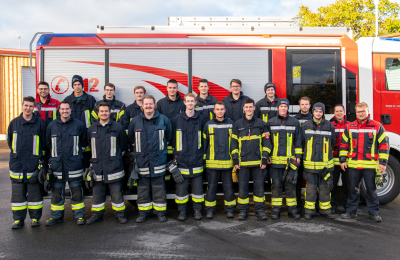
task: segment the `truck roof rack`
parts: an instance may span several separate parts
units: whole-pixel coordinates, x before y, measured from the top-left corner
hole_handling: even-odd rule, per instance
[[[209,27],[248,27],[252,26],[259,27],[299,27],[299,17],[222,17],[168,17],[168,26],[183,26],[198,27],[202,26]]]

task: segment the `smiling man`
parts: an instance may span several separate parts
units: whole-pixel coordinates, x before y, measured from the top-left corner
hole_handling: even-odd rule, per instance
[[[49,85],[48,83],[44,81],[40,81],[37,86],[37,92],[34,111],[37,111],[42,119],[46,122],[46,127],[47,127],[49,123],[57,118],[57,109],[60,103],[59,101],[50,97],[50,90]]]
[[[198,88],[199,94],[196,98],[197,102],[195,109],[197,111],[202,115],[206,123],[207,122],[213,119],[213,116],[214,104],[219,100],[209,94],[209,89],[208,80],[206,79],[201,79],[198,84]]]
[[[276,87],[274,83],[270,82],[266,83],[264,87],[265,97],[257,102],[256,105],[255,115],[266,123],[268,122],[268,120],[278,115],[277,109],[277,105],[279,98],[276,94]]]
[[[244,102],[248,97],[244,95],[242,91],[241,92],[242,86],[242,82],[238,79],[232,79],[230,83],[230,85],[231,93],[221,101],[225,103],[226,113],[226,117],[231,119],[235,122],[240,119],[244,117],[244,113],[243,108]]]
[[[126,107],[124,103],[116,99],[115,96],[116,89],[115,85],[111,83],[107,83],[104,87],[104,91],[105,95],[103,96],[103,100],[100,100],[95,103],[95,105],[94,109],[91,113],[92,117],[92,124],[97,120],[99,119],[99,110],[98,108],[100,103],[107,102],[110,106],[110,119],[114,120],[116,122],[121,122],[122,124],[122,118],[125,112]]]

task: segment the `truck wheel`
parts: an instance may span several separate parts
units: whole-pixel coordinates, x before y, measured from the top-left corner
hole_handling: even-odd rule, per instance
[[[400,191],[400,164],[394,156],[390,155],[388,163],[386,170],[382,175],[383,179],[383,187],[377,186],[377,193],[380,204],[385,204],[390,202],[394,200],[399,195]],[[365,202],[366,200],[366,190],[364,181],[363,179],[361,183],[360,196],[362,201]]]

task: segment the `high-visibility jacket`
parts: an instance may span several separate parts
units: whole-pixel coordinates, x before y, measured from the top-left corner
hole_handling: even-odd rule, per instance
[[[116,122],[122,122],[122,120],[121,119],[125,112],[126,107],[124,103],[120,101],[115,99],[114,95],[112,100],[107,100],[105,96],[104,94],[103,99],[103,100],[96,101],[94,108],[91,112],[92,117],[91,118],[91,124],[92,124],[99,119],[99,104],[103,102],[109,103],[110,107],[110,119],[111,119]]]
[[[202,144],[202,131],[204,124],[203,117],[196,110],[192,117],[188,117],[184,111],[176,116],[172,119],[173,136],[172,143],[174,159],[176,159],[179,168],[184,178],[190,178],[198,176],[203,173],[203,165],[204,147]]]
[[[125,130],[128,132],[129,125],[131,120],[135,117],[139,115],[142,111],[140,106],[134,100],[134,103],[133,103],[126,108],[124,113],[122,117],[122,124]]]
[[[78,101],[74,95],[74,93],[73,93],[65,98],[64,100],[69,102],[71,105],[71,117],[73,117],[79,120],[85,124],[86,128],[89,128],[91,125],[91,112],[94,108],[96,102],[95,98],[91,95],[90,95],[85,92],[84,91],[82,96],[80,100]]]
[[[244,117],[243,107],[244,103],[244,102],[248,97],[244,95],[242,91],[241,90],[239,100],[235,100],[232,95],[232,92],[226,97],[221,101],[225,103],[226,113],[226,117],[231,119],[235,122],[240,119]]]
[[[268,130],[271,134],[271,138],[272,150],[270,155],[271,159],[271,167],[276,168],[285,168],[287,164],[287,159],[292,157],[301,158],[303,151],[301,144],[302,140],[300,124],[296,118],[290,117],[288,113],[285,117],[279,115],[269,120],[267,124]]]
[[[348,167],[359,169],[373,169],[377,168],[378,164],[385,165],[386,167],[389,156],[389,139],[383,126],[378,122],[368,118],[363,124],[358,120],[348,123],[342,136],[340,147],[340,152],[339,154],[341,163],[345,162],[348,157]]]
[[[215,117],[213,113],[215,103],[219,100],[209,94],[208,94],[206,98],[207,99],[202,99],[198,94],[196,98],[197,104],[196,102],[195,110],[199,112],[203,117],[204,121],[207,122]]]
[[[9,170],[11,180],[17,182],[27,182],[34,172],[38,169],[39,163],[45,149],[45,131],[46,133],[45,122],[35,113],[34,113],[31,120],[26,121],[21,113],[18,117],[14,118],[10,123],[8,127],[8,145],[10,149]]]
[[[51,98],[49,93],[47,100],[42,105],[39,94],[36,95],[34,111],[39,113],[41,119],[42,118],[45,122],[47,127],[49,123],[57,118],[57,110],[59,106],[60,102],[58,100]]]
[[[274,100],[271,102],[266,95],[263,99],[259,100],[256,104],[255,115],[266,123],[268,122],[268,120],[278,115],[277,103],[279,99],[279,98],[276,94]]]
[[[220,121],[215,118],[206,123],[203,132],[205,156],[206,164],[206,168],[220,170],[233,168],[233,162],[230,149],[231,145],[232,131],[234,123],[233,120],[226,118],[222,121]]]
[[[124,152],[126,151],[128,142],[126,133],[121,124],[118,123],[110,119],[104,126],[99,122],[95,122],[88,130],[88,141],[92,154],[92,158],[90,159],[91,167],[95,172],[97,177],[95,181],[104,181],[104,183],[113,183],[124,179],[125,175],[122,158]]]
[[[133,144],[133,151],[139,170],[139,174],[144,177],[156,177],[166,175],[167,155],[167,142],[171,141],[173,133],[171,124],[168,118],[156,111],[151,119],[147,119],[143,113],[136,117],[130,122],[128,134],[129,143]]]
[[[333,155],[333,149],[336,141],[335,138],[335,129],[331,122],[325,119],[323,115],[322,121],[318,124],[312,119],[307,121],[302,124],[302,131],[304,151],[303,160],[303,164],[306,171],[313,173],[317,173],[325,167],[328,168],[328,171],[333,171],[334,164]]]
[[[339,158],[340,145],[341,141],[342,135],[345,129],[348,122],[347,121],[346,116],[344,116],[344,119],[340,122],[335,118],[337,117],[334,117],[329,121],[333,124],[335,128],[335,145],[333,150],[334,164],[335,165],[340,165]]]
[[[269,137],[269,133],[266,125],[261,119],[257,118],[253,115],[252,119],[249,120],[245,117],[236,121],[233,128],[231,150],[232,159],[234,160],[234,165],[238,165],[240,162],[240,166],[249,167],[260,166],[261,163],[266,165],[271,151],[271,143]]]
[[[307,121],[313,118],[312,114],[310,113],[312,112],[309,112],[306,114],[301,113],[301,110],[299,110],[299,111],[294,117],[300,122],[300,126],[301,125]]]
[[[84,124],[76,118],[70,117],[65,123],[59,118],[51,122],[47,128],[46,135],[46,145],[50,153],[49,165],[50,164],[54,174],[57,178],[57,182],[63,182],[77,180],[82,178],[84,172],[83,163],[83,150],[87,145],[87,130]]]

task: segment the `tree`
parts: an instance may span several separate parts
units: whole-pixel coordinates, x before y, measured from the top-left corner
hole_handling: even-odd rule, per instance
[[[307,27],[351,27],[353,30],[353,38],[356,40],[361,37],[371,36],[375,36],[375,5],[373,0],[337,0],[336,2],[327,6],[318,8],[318,12],[314,13],[306,6],[301,6],[298,15],[300,19],[300,26]],[[389,0],[380,0],[378,8],[379,10],[379,34],[388,34],[400,32],[399,4],[390,2]]]

